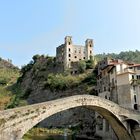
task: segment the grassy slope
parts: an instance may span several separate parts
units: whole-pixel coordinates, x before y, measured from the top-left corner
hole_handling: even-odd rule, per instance
[[[1,69],[0,70],[0,110],[2,110],[8,105],[10,101],[13,96],[13,90],[12,92],[11,87],[15,82],[16,84],[16,81],[19,76],[20,75],[18,70],[17,69],[3,68]]]

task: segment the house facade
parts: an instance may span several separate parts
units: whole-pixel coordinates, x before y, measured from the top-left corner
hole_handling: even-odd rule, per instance
[[[137,110],[140,110],[140,64],[128,63],[118,59],[118,60],[111,59],[107,58],[103,59],[105,60],[100,61],[97,65],[98,72],[97,81],[97,87],[96,87],[98,95],[99,96],[103,98],[107,99],[116,103],[125,108]],[[96,117],[97,121],[96,130],[97,135],[100,135],[107,139],[117,139],[111,127],[108,123],[103,117],[96,113]]]

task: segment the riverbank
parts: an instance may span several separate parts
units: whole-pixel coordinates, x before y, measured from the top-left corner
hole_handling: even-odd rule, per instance
[[[75,139],[78,140],[101,140],[101,138],[99,137],[88,137],[84,135],[75,135],[77,134],[73,132],[76,132],[72,130],[67,128],[54,128],[50,129],[44,128],[33,128],[24,135],[23,140],[60,140],[64,139],[71,140]]]
[[[23,140],[32,140],[33,137],[38,136],[42,136],[57,135],[64,135],[62,136],[68,135],[72,135],[72,130],[69,129],[59,128],[60,129],[56,128],[51,129],[43,128],[34,128],[30,130],[24,135]]]

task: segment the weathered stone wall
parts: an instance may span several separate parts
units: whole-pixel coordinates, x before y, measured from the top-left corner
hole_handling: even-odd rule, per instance
[[[85,46],[78,45],[74,45],[72,42],[72,37],[70,36],[66,36],[65,39],[65,43],[61,45],[56,48],[56,57],[58,62],[63,63],[65,69],[70,68],[72,68],[71,62],[77,62],[81,60],[89,60],[91,55],[92,57],[93,55],[93,40],[91,39],[87,39],[85,43]]]
[[[129,83],[129,85],[125,85],[117,86],[118,100],[118,104],[124,107],[133,109],[132,102],[132,100],[131,97],[132,99],[130,91],[132,90],[130,90],[131,86]]]

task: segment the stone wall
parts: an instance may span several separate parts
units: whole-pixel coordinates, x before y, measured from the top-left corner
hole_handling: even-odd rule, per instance
[[[129,83],[129,85],[125,85],[117,86],[118,99],[118,103],[119,105],[127,108],[132,108],[130,109],[134,108],[132,106],[132,101],[131,97],[132,99],[130,91],[132,90],[130,90],[131,86]]]

